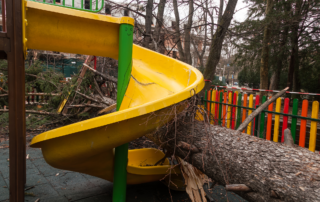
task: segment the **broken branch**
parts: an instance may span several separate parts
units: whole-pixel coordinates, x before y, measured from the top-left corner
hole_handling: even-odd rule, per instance
[[[99,72],[93,68],[88,65],[84,63],[83,65],[85,66],[90,70],[96,74],[100,76],[109,81],[111,81],[115,83],[119,82],[118,81],[118,79],[104,74],[100,72]]]
[[[226,185],[226,190],[229,191],[243,191],[247,192],[252,190],[247,186],[244,184],[229,184],[231,185]]]
[[[279,92],[264,103],[251,113],[239,127],[237,130],[238,131],[243,131],[250,122],[262,111],[270,104],[275,101],[275,100],[286,92],[289,88],[288,86],[287,88],[286,88]]]
[[[41,111],[31,110],[25,110],[25,113],[35,114],[44,115],[59,115],[55,113]],[[0,112],[9,112],[9,109],[0,109]]]

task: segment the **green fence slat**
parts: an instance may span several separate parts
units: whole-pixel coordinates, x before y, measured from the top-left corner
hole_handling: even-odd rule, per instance
[[[218,125],[222,126],[221,125],[222,121],[222,106],[223,108],[222,104],[219,104],[219,112]],[[220,103],[223,103],[223,92],[220,92],[220,100],[219,98]]]
[[[293,117],[292,116],[291,126],[291,133],[294,141],[295,143],[296,136],[296,132],[297,118]],[[297,115],[298,113],[298,100],[297,98],[293,100],[293,102],[292,115]]]
[[[264,134],[265,124],[265,112],[263,111],[261,112],[260,121],[260,128],[259,137],[261,138],[265,137],[264,136],[263,132]],[[262,98],[262,105],[265,101],[266,103],[267,98],[268,97],[264,96]]]
[[[204,110],[207,111],[207,90],[205,91],[204,100]]]
[[[242,99],[242,95],[240,92],[238,95],[238,101],[237,105],[240,107],[237,107],[237,119],[236,126],[235,130],[236,129],[240,126],[241,122],[241,109]]]
[[[209,124],[211,120],[211,103],[209,103],[209,110],[208,108],[209,114]],[[208,95],[208,100],[211,101],[212,101],[212,90],[209,90],[210,93]]]
[[[260,113],[256,118],[256,121],[254,121],[254,127],[253,125],[254,129],[253,127],[254,130],[254,134],[253,135],[257,137],[258,137],[258,133],[259,129],[258,130],[259,126],[259,123],[258,125],[261,115]],[[257,104],[256,108],[260,107],[258,105]]]

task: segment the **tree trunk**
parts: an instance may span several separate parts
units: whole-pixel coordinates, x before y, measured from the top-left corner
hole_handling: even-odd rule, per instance
[[[273,4],[273,0],[267,0],[266,12],[266,20],[265,18],[266,24],[264,28],[264,33],[262,45],[263,45],[262,50],[261,57],[260,76],[260,89],[268,89],[268,85],[269,77],[268,79],[269,67],[269,63],[268,65],[269,57],[269,47],[270,37],[271,29],[270,31],[271,25],[269,21],[272,10]],[[268,93],[266,92],[261,92],[261,96],[265,95]]]
[[[185,57],[186,61],[185,62],[191,65],[192,65],[192,59],[190,50],[191,42],[191,29],[193,21],[193,12],[194,14],[193,0],[189,0],[189,11],[188,22],[186,26],[185,27],[185,31],[184,29],[185,34],[184,41],[184,49]]]
[[[178,9],[177,0],[173,0],[173,5],[175,17],[176,20],[174,30],[175,28],[175,41],[177,44],[177,46],[179,54],[179,58],[180,60],[185,62],[185,56],[182,45],[181,41],[180,26],[180,18]]]
[[[299,24],[301,20],[301,12],[302,0],[298,0],[296,3],[295,8],[295,13],[293,17],[294,22],[291,28],[291,36],[292,34],[291,41],[292,49],[291,54],[289,67],[288,76],[287,85],[292,91],[293,83],[293,77],[295,69],[299,68],[298,49],[299,32],[298,34],[299,26]]]
[[[276,90],[279,88],[280,74],[282,69],[283,63],[285,56],[285,49],[284,51],[287,42],[289,27],[287,26],[285,26],[284,31],[282,35],[282,39],[280,43],[279,51],[277,60],[275,69],[273,74],[271,78],[270,85],[269,89],[272,90]],[[289,9],[290,11],[290,6]]]
[[[282,144],[269,141],[218,126],[209,125],[204,122],[194,121],[190,111],[186,110],[184,116],[174,115],[174,121],[163,127],[153,134],[145,135],[151,140],[171,153],[181,158],[190,163],[216,182],[223,185],[234,184],[243,184],[250,188],[250,192],[243,192],[242,196],[250,201],[260,202],[285,201],[320,201],[320,155],[314,153],[304,148],[296,146],[292,147]],[[175,111],[179,108],[175,108],[171,111]]]
[[[204,66],[204,61],[203,63],[204,56],[205,50],[206,52],[207,40],[207,26],[204,26],[204,38],[202,43],[203,45],[203,49],[202,47],[201,54],[199,48],[200,41],[201,39],[196,38],[198,37],[194,37],[195,39],[191,40],[194,47],[194,50],[198,58],[200,63],[200,67],[203,68]],[[208,12],[208,5],[206,0],[206,9],[204,11],[204,22],[207,22]],[[196,43],[195,41],[196,40]]]
[[[210,52],[209,54],[207,63],[205,67],[204,74],[204,78],[209,80],[214,78],[216,67],[219,62],[221,54],[222,46],[227,30],[233,17],[234,12],[237,2],[237,0],[229,0],[223,15],[215,33],[212,38],[212,42],[210,48]],[[207,82],[203,91],[210,89],[210,82]]]
[[[151,39],[151,31],[152,17],[153,1],[154,0],[148,0],[146,8],[145,26],[145,32],[144,43],[144,47],[149,48],[149,44]]]
[[[218,19],[218,24],[220,24],[222,17],[223,10],[224,6],[224,1],[222,0],[220,0],[219,14]]]
[[[160,41],[164,39],[161,38],[161,32],[163,24],[163,18],[165,7],[166,0],[160,0],[159,4],[158,5],[158,11],[157,16],[155,29],[154,34],[154,39],[156,42],[158,46],[156,49],[157,52],[164,53],[165,47],[163,46],[164,41],[163,40],[161,44]]]
[[[292,36],[293,34],[292,42],[292,46],[290,60],[288,74],[287,86],[292,90],[293,81],[293,77],[296,63],[298,62],[298,57],[297,59],[298,54],[297,45],[294,44],[297,43],[298,39],[297,34],[298,34],[298,30],[294,27],[292,29]]]
[[[301,88],[300,76],[299,71],[299,65],[296,65],[295,68],[293,76],[293,84],[292,91],[296,92],[300,92]],[[298,98],[301,96],[297,94],[292,94],[291,97],[292,95],[292,99]],[[298,62],[297,62],[298,64],[300,63]]]

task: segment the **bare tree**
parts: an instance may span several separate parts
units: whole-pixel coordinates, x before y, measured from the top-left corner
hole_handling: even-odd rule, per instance
[[[193,20],[193,15],[194,9],[193,4],[193,0],[189,0],[189,8],[188,23],[182,27],[184,27],[185,36],[184,34],[184,49],[181,42],[181,41],[180,22],[180,16],[179,14],[177,0],[173,0],[173,4],[175,17],[176,20],[175,25],[175,40],[176,40],[179,53],[180,60],[181,60],[187,63],[192,64],[192,60],[190,50],[190,42],[191,32],[191,28]]]
[[[260,76],[260,88],[263,89],[268,89],[268,84],[269,78],[268,80],[269,66],[268,62],[269,58],[269,44],[270,39],[271,25],[269,21],[270,16],[272,11],[273,4],[273,0],[267,0],[267,4],[265,14],[266,12],[266,24],[264,28],[263,44],[261,56]],[[266,92],[261,92],[262,95],[266,95],[268,93]]]
[[[149,44],[151,39],[151,33],[152,17],[153,1],[154,0],[148,0],[146,8],[145,25],[145,32],[144,43],[144,47],[149,48]]]
[[[217,64],[218,64],[221,56],[222,45],[228,28],[231,22],[237,2],[237,0],[229,0],[223,15],[214,35],[212,37],[212,43],[211,43],[209,55],[207,63],[205,69],[204,74],[204,78],[207,79],[211,79],[214,77]],[[211,83],[207,82],[205,87],[204,90],[208,90],[210,88],[210,84]]]
[[[160,0],[159,4],[158,5],[158,9],[156,23],[154,34],[154,39],[156,43],[156,46],[158,43],[158,46],[154,48],[157,52],[164,53],[164,47],[163,49],[160,45],[160,40],[162,43],[165,42],[161,40],[165,40],[161,37],[161,32],[163,25],[163,17],[165,8],[166,0]]]

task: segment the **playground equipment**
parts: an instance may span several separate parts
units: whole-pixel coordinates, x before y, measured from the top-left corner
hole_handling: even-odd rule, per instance
[[[23,12],[24,19],[23,38],[24,50],[35,49],[110,57],[119,60],[117,112],[48,131],[33,138],[30,146],[42,149],[43,155],[48,164],[57,168],[75,171],[99,177],[114,182],[114,188],[113,201],[125,201],[125,184],[137,184],[159,180],[171,172],[180,174],[179,168],[171,171],[168,159],[162,165],[154,166],[164,155],[160,150],[151,149],[128,150],[128,142],[154,131],[174,118],[174,114],[170,113],[173,105],[186,99],[201,91],[204,86],[203,76],[198,70],[189,65],[171,58],[133,44],[133,30],[134,20],[128,16],[119,18],[31,1],[25,1]],[[179,105],[178,110],[184,109],[185,105]],[[176,175],[171,175],[174,181]]]

